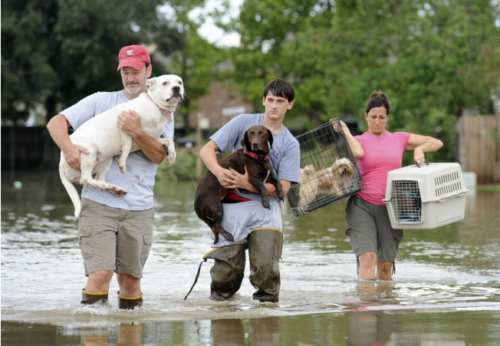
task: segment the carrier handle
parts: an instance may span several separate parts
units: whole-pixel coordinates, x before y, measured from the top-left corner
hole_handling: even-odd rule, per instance
[[[420,165],[415,161],[414,160],[414,165],[419,168],[422,166]],[[430,164],[426,161],[423,162],[427,165],[428,165]]]

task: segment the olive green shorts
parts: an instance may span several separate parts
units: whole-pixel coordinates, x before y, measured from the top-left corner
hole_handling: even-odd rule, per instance
[[[82,198],[82,210],[80,214],[78,236],[82,255],[84,259],[85,275],[99,270],[112,270],[118,273],[129,274],[137,278],[141,278],[143,269],[153,241],[153,225],[154,213],[153,209],[134,211],[109,207],[91,200]]]
[[[394,262],[401,242],[403,238],[403,230],[399,229],[393,229],[391,225],[386,206],[375,205],[353,195],[349,200],[346,207],[346,234],[349,238],[353,250],[357,257],[368,252],[375,252],[378,259],[385,261]]]

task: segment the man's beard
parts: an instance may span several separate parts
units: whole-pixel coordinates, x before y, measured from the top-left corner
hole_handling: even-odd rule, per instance
[[[134,95],[140,93],[142,90],[142,86],[141,87],[140,84],[138,88],[134,90],[130,90],[126,85],[125,88],[125,89],[129,94]]]

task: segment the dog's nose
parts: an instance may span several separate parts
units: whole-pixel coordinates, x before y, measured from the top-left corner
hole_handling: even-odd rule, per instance
[[[180,93],[180,87],[178,86],[174,86],[172,89],[174,93]]]

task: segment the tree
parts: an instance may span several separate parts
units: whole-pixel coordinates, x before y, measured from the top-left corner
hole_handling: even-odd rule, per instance
[[[156,9],[161,0],[138,1],[126,0],[82,0],[78,1],[50,0],[2,0],[2,111],[3,117],[17,121],[25,117],[28,109],[39,103],[45,104],[48,121],[58,110],[58,105],[65,107],[92,93],[101,90],[114,90],[122,86],[116,73],[117,53],[123,45],[147,42],[147,33],[159,25]]]
[[[282,77],[292,82],[297,92],[295,106],[289,116],[307,115],[314,125],[344,114],[353,114],[362,119],[367,98],[371,91],[379,89],[389,94],[393,105],[391,123],[391,129],[434,135],[443,139],[446,145],[439,153],[441,159],[454,160],[454,124],[464,109],[477,109],[479,113],[488,114],[492,111],[491,93],[500,83],[500,28],[495,23],[500,17],[500,3],[487,0],[462,0],[458,1],[432,0],[395,1],[379,0],[367,2],[344,0],[337,1],[321,0],[288,0],[281,2],[266,0],[256,0],[243,3],[239,20],[234,22],[232,28],[241,34],[241,46],[231,50],[234,67],[234,77],[239,87],[250,100],[260,100],[262,86],[271,78]]]
[[[207,42],[198,33],[199,25],[193,20],[189,18],[188,14],[193,9],[204,5],[204,0],[179,0],[175,1],[170,1],[169,4],[175,12],[175,21],[178,27],[177,45],[178,49],[170,55],[169,70],[179,74],[183,79],[186,89],[187,96],[179,106],[177,114],[182,115],[185,134],[190,131],[188,118],[190,113],[197,109],[196,100],[205,95],[209,91],[212,81],[220,79],[219,66],[227,57],[224,51]],[[157,37],[155,41],[159,43],[159,48],[163,51],[168,51],[168,47],[164,44],[161,37]]]

